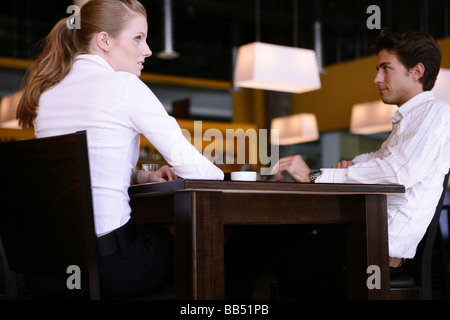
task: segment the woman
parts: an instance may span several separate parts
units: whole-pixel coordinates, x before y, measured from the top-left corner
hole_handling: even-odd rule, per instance
[[[140,171],[133,175],[139,183],[183,178],[210,179],[223,179],[223,172],[204,157],[185,139],[176,121],[166,113],[165,109],[147,86],[139,78],[145,59],[153,54],[146,43],[147,31],[147,18],[145,8],[137,0],[91,0],[82,7],[80,15],[81,29],[68,29],[67,19],[60,20],[48,36],[42,53],[31,68],[17,112],[19,123],[24,127],[34,127],[37,138],[71,133],[81,130],[87,130],[96,233],[99,237],[100,271],[102,294],[108,296],[137,294],[154,289],[164,278],[167,265],[165,250],[161,250],[158,237],[146,235],[135,241],[124,241],[123,250],[110,250],[116,239],[134,239],[135,227],[131,219],[128,192],[130,177],[138,161],[140,133],[145,136],[173,168],[164,167],[155,172]]]

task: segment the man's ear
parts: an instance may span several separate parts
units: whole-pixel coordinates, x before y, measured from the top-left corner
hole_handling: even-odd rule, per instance
[[[411,68],[410,72],[413,77],[415,81],[419,81],[419,79],[423,76],[425,71],[425,67],[422,63],[418,63],[417,65],[412,68]]]
[[[111,47],[111,42],[112,40],[106,32],[102,31],[103,32],[98,33],[96,38],[97,44],[99,47],[105,51],[109,51]]]

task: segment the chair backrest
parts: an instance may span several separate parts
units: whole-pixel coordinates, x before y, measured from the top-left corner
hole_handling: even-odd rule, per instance
[[[437,205],[435,213],[431,222],[423,239],[420,244],[419,248],[418,250],[422,251],[419,253],[421,260],[420,269],[420,273],[422,296],[423,300],[431,300],[432,296],[432,283],[431,279],[432,259],[432,254],[438,228],[447,186],[450,173],[450,169],[443,181],[443,190],[441,196]]]
[[[76,133],[46,138],[0,143],[0,181],[2,188],[0,195],[1,208],[0,219],[0,233],[9,266],[12,270],[34,278],[55,276],[68,280],[70,276],[77,277],[76,271],[67,270],[69,266],[79,266],[83,277],[88,274],[88,279],[81,279],[89,286],[90,299],[100,299],[98,271],[98,262],[97,239],[94,226],[86,131]],[[73,288],[71,292],[78,291]],[[77,278],[72,278],[76,283]]]

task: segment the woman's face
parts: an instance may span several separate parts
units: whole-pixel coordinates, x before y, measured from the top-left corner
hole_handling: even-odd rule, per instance
[[[145,17],[140,14],[133,14],[127,24],[118,37],[111,39],[111,47],[107,55],[107,59],[109,63],[115,71],[124,71],[134,74],[139,77],[143,68],[144,60],[153,54],[146,42],[148,25]]]

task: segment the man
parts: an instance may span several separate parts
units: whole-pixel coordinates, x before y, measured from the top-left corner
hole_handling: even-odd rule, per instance
[[[374,46],[378,58],[376,67],[378,71],[374,81],[378,87],[381,98],[387,104],[394,104],[399,107],[393,119],[393,131],[377,152],[359,155],[350,161],[340,161],[333,169],[311,170],[300,155],[282,158],[274,169],[277,179],[282,179],[282,172],[286,171],[299,182],[335,183],[404,184],[406,191],[403,195],[387,195],[390,266],[394,268],[401,267],[404,260],[413,258],[418,244],[422,238],[433,216],[442,188],[443,179],[450,166],[450,106],[436,99],[431,91],[439,71],[441,59],[441,51],[435,40],[429,34],[414,32],[395,34],[384,28],[380,34]]]

